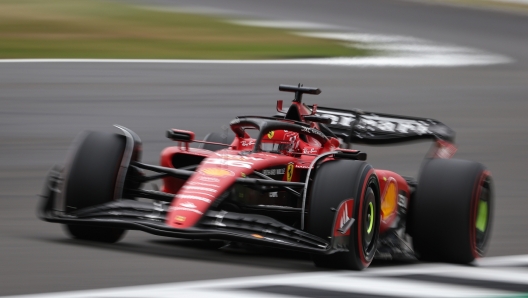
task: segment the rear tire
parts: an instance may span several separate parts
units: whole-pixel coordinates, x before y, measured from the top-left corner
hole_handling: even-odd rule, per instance
[[[414,249],[420,259],[424,260],[457,263],[468,263],[484,255],[490,237],[493,206],[493,198],[492,179],[490,174],[481,163],[463,160],[432,159],[426,163],[422,170],[418,184],[416,194],[410,206],[413,243]]]
[[[312,259],[317,267],[361,270],[369,266],[376,252],[380,223],[380,201],[378,181],[373,169],[367,162],[347,160],[336,160],[323,163],[317,171],[313,184],[307,221],[307,232],[327,240],[332,239],[337,211],[342,202],[354,198],[352,216],[355,220],[350,230],[349,242],[345,244],[349,251],[336,253],[329,255],[313,255]]]
[[[126,141],[125,137],[120,135],[97,132],[88,132],[80,142],[70,164],[66,179],[65,198],[65,211],[68,213],[88,207],[106,203],[114,200],[117,176],[119,171],[125,148]],[[125,232],[125,229],[78,225],[69,225],[68,223],[65,227],[68,234],[74,238],[94,241],[111,243],[116,242],[122,238]]]

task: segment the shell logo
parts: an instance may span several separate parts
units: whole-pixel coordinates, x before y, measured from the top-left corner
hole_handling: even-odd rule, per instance
[[[186,219],[186,217],[178,215],[176,217],[175,215],[174,221],[177,222],[184,222]]]
[[[220,168],[208,168],[200,170],[200,173],[204,174],[204,175],[220,177],[228,176],[232,176],[236,175],[232,171]]]
[[[393,214],[396,210],[398,195],[398,190],[395,182],[392,178],[389,182],[389,184],[386,189],[384,199],[381,205],[381,211],[382,219],[384,220]]]

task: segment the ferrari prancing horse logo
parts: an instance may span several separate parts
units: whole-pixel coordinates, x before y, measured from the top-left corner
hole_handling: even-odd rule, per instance
[[[270,131],[270,133],[269,131],[267,135],[269,139],[272,139],[274,135],[274,131]]]
[[[287,177],[286,175],[287,181],[291,181],[293,176],[294,170],[294,163],[289,163],[287,166],[286,173]]]

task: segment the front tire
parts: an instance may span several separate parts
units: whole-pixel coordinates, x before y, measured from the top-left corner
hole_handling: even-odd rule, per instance
[[[65,212],[70,213],[85,208],[113,201],[115,196],[116,182],[124,152],[126,143],[125,137],[120,135],[97,132],[87,132],[80,142],[68,168],[66,176],[66,184],[64,193],[65,197]],[[65,227],[67,233],[74,238],[101,242],[114,243],[121,239],[125,233],[124,229],[104,227],[77,225],[71,225],[67,224]]]
[[[432,159],[427,162],[422,170],[414,199],[411,203],[411,224],[414,249],[420,259],[424,260],[457,263],[469,263],[485,254],[490,237],[493,206],[494,202],[491,175],[481,163],[463,160]]]
[[[313,183],[307,222],[307,232],[325,239],[331,240],[333,236],[336,217],[336,212],[343,201],[353,199],[352,217],[355,221],[350,229],[349,242],[345,243],[349,252],[339,252],[329,255],[312,255],[313,261],[317,267],[334,268],[342,269],[361,270],[369,266],[373,259],[376,252],[380,225],[380,201],[378,181],[373,169],[367,162],[347,160],[336,160],[323,163],[317,170]]]

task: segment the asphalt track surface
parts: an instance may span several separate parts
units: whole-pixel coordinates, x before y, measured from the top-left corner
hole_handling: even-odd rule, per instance
[[[421,116],[439,119],[457,131],[458,157],[482,162],[491,170],[495,178],[496,208],[494,227],[489,256],[528,254],[527,179],[528,154],[528,17],[492,12],[384,0],[330,1],[278,1],[190,0],[163,2],[169,4],[209,6],[242,12],[249,16],[270,19],[309,21],[352,27],[367,32],[407,35],[482,49],[512,57],[515,63],[485,67],[400,69],[273,65],[105,64],[0,64],[0,295],[23,294],[270,274],[316,271],[307,257],[299,254],[269,251],[252,254],[234,254],[217,250],[218,243],[193,242],[157,237],[138,232],[130,232],[123,241],[114,245],[95,244],[67,239],[58,225],[43,223],[36,219],[35,210],[45,174],[52,165],[62,162],[72,139],[82,130],[112,130],[111,124],[117,123],[134,129],[144,141],[144,162],[157,163],[160,150],[172,144],[163,136],[167,128],[193,129],[199,137],[218,130],[237,114],[272,115],[276,99],[290,99],[290,95],[277,92],[279,83],[299,83],[319,87],[324,91],[318,97],[304,96],[307,102],[328,106]],[[416,175],[420,161],[428,147],[427,143],[404,146],[375,148],[363,147],[374,166],[398,171],[407,175]],[[374,266],[388,266],[392,264],[376,262]]]

